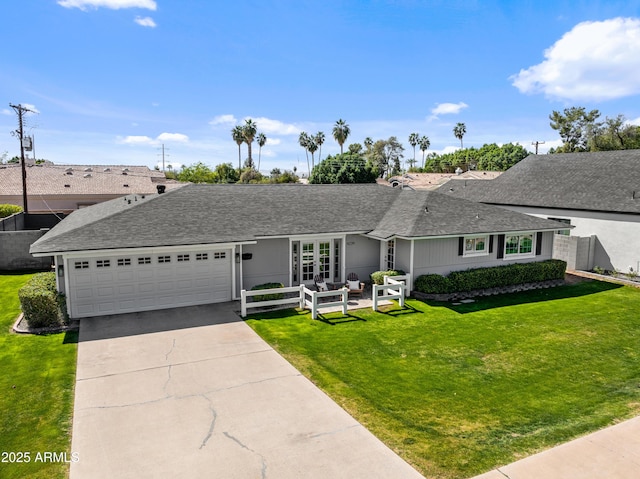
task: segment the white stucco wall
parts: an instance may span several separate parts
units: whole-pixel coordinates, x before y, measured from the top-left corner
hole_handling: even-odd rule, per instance
[[[608,269],[616,268],[626,273],[630,265],[637,271],[640,266],[640,215],[577,211],[573,210],[547,209],[527,207],[509,207],[509,209],[544,218],[560,218],[569,219],[575,228],[571,230],[571,235],[585,237],[596,235],[593,265]]]

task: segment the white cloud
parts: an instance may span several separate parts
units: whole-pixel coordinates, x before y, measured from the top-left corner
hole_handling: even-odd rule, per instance
[[[615,18],[610,20],[580,23],[544,52],[545,60],[541,63],[530,67],[509,78],[522,93],[543,93],[549,97],[568,100],[599,101],[620,98],[640,93],[640,19],[626,18]]]
[[[626,123],[631,125],[640,126],[640,117],[638,117],[638,118],[630,120],[629,119]]]
[[[120,143],[132,145],[158,145],[164,142],[178,142],[185,143],[189,142],[189,137],[186,135],[178,133],[165,133],[167,132],[159,134],[155,139],[145,135],[133,135],[122,138],[118,137],[118,142]]]
[[[137,16],[134,21],[139,25],[145,27],[155,28],[157,26],[154,20],[150,17],[141,17]]]
[[[278,120],[275,120],[263,117],[257,118],[252,118],[257,125],[258,132],[263,132],[266,134],[291,135],[296,135],[300,133],[300,129],[292,124],[286,124]],[[244,119],[250,119],[248,117]]]
[[[102,7],[114,10],[128,8],[141,8],[155,11],[157,7],[155,0],[59,0],[57,3],[61,6],[67,8],[77,8],[84,11],[88,10],[90,7],[96,9]]]
[[[10,115],[13,113],[10,110],[6,109],[2,109],[0,112],[3,115]]]
[[[224,115],[219,115],[213,118],[209,123],[209,124],[213,126],[223,124],[227,124],[232,125],[230,124],[235,124],[239,121],[231,114],[222,114]]]
[[[127,144],[134,145],[153,144],[154,140],[151,138],[147,136],[128,136],[123,139],[120,140],[121,143]]]
[[[436,105],[436,107],[431,110],[432,118],[439,115],[448,114],[458,114],[463,109],[469,106],[463,102],[458,103],[441,103]]]
[[[166,133],[162,133],[157,137],[157,141],[169,141],[184,142],[188,142],[190,138],[186,135],[178,133],[168,133],[164,132]]]
[[[281,143],[281,139],[277,138],[271,138],[267,137],[267,140],[266,145],[271,146],[279,145]]]

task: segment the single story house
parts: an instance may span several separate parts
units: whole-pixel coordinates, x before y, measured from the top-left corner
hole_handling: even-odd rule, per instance
[[[242,289],[269,282],[280,282],[287,286],[312,283],[316,274],[331,282],[343,282],[349,273],[355,273],[364,281],[372,272],[383,269],[403,269],[414,277],[427,273],[442,273],[469,268],[551,259],[554,233],[561,225],[556,222],[452,197],[437,192],[404,190],[371,184],[347,185],[189,185],[161,194],[128,196],[75,211],[31,246],[33,256],[54,256],[59,290],[66,294],[70,316],[74,318],[227,301],[239,298]]]
[[[556,239],[577,248],[573,255],[577,269],[591,269],[596,266],[611,270],[616,269],[627,273],[631,267],[636,273],[640,268],[640,150],[611,151],[539,155],[530,155],[493,180],[448,183],[437,190],[451,196],[498,206],[542,218],[552,219],[575,227],[559,229],[558,233],[571,237]]]
[[[157,185],[162,184],[168,189],[180,185],[166,180],[163,172],[150,169],[146,166],[112,165],[69,165],[55,164],[48,162],[37,164],[26,162],[26,176],[28,211],[35,214],[50,213],[68,213],[72,211],[129,194],[151,194],[157,192]],[[0,168],[0,204],[13,204],[24,207],[23,200],[22,169],[20,164],[2,164]]]

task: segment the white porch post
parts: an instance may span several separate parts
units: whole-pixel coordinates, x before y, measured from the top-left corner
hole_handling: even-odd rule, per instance
[[[342,237],[341,260],[341,267],[340,282],[345,282],[346,280],[346,258],[347,244],[346,235]]]

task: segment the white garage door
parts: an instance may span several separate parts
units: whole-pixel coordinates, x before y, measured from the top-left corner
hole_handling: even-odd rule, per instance
[[[141,254],[137,255],[84,258],[70,259],[67,270],[69,274],[71,313],[74,318],[168,308],[228,301],[232,298],[231,250],[218,251],[190,251],[150,255]]]

